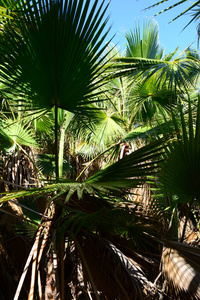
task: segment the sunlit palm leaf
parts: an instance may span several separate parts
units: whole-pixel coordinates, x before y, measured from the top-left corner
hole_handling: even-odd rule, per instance
[[[34,138],[33,136],[33,132],[29,129],[17,122],[18,123],[12,123],[12,121],[10,121],[10,124],[4,129],[8,134],[13,141],[21,145],[28,146],[32,146],[37,147],[37,143]],[[7,122],[8,124],[8,121]]]
[[[147,79],[149,78],[153,78],[153,81],[156,82],[158,87],[162,87],[164,86],[170,89],[178,88],[180,89],[186,89],[193,84],[194,75],[198,76],[199,72],[199,61],[194,57],[188,57],[181,56],[176,58],[172,61],[168,61],[154,59],[142,58],[114,58],[112,61],[116,63],[110,66],[114,70],[118,70],[115,74],[126,74],[137,73],[138,71],[142,71],[144,75]],[[193,75],[191,78],[191,74]]]
[[[131,92],[129,101],[130,105],[130,110],[134,115],[135,122],[143,122],[154,121],[154,119],[161,116],[165,116],[169,115],[172,108],[176,108],[177,94],[174,89],[168,89],[168,87],[164,86],[159,87],[157,83],[157,78],[150,78],[149,80],[145,79],[143,80],[141,79],[136,83]]]
[[[8,22],[13,20],[15,18],[16,14],[17,13],[13,11],[13,9],[15,6],[15,1],[13,0],[4,0],[0,1],[0,31],[3,32],[6,24],[8,24]]]
[[[127,41],[126,50],[126,56],[129,57],[140,57],[154,59],[154,58],[159,59],[161,59],[164,51],[163,49],[159,49],[159,43],[158,34],[159,34],[157,22],[152,20],[145,20],[143,26],[143,34],[141,37],[141,30],[139,25],[135,27],[134,31],[130,30],[125,36]]]
[[[125,141],[130,141],[140,139],[149,139],[158,137],[158,136],[163,134],[165,135],[169,134],[173,135],[173,134],[175,131],[174,126],[172,121],[168,121],[166,120],[165,122],[161,121],[156,121],[150,124],[146,125],[142,125],[135,128],[127,134],[124,138]]]
[[[1,144],[0,146],[1,150],[7,150],[13,146],[17,144],[25,146],[32,146],[37,147],[37,143],[34,137],[34,135],[32,131],[18,122],[14,122],[10,119],[7,119],[6,121],[1,124],[1,128],[0,133]]]

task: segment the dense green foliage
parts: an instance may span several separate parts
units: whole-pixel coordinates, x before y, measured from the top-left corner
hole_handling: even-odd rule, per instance
[[[179,56],[176,51],[165,55],[159,44],[157,23],[151,20],[144,22],[143,29],[138,25],[126,35],[127,43],[124,58],[113,45],[103,46],[107,32],[106,1],[74,0],[57,0],[1,1],[3,13],[0,17],[1,28],[0,51],[0,91],[1,95],[0,148],[1,153],[0,260],[3,271],[0,275],[0,299],[82,299],[157,299],[200,299],[199,243],[200,157],[200,102],[198,89],[199,79],[199,55],[197,50],[188,49]]]

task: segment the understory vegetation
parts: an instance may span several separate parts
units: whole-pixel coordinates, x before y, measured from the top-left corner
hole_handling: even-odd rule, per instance
[[[159,44],[158,23],[154,20],[144,20],[143,26],[138,24],[126,34],[125,50],[123,54],[110,42],[104,43],[109,30],[107,12],[108,5],[106,1],[74,0],[6,0],[0,2],[0,202],[0,299],[26,299],[30,300],[45,299],[109,299],[200,299],[200,211],[200,103],[199,86],[200,64],[198,50],[189,48],[181,53],[178,48],[166,54]],[[194,5],[197,13],[193,18],[198,20],[198,0]]]

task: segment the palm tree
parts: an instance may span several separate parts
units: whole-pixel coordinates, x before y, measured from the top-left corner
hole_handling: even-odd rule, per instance
[[[89,113],[85,105],[94,101],[95,91],[103,82],[103,78],[96,77],[101,73],[101,61],[105,58],[101,56],[106,46],[102,46],[106,33],[101,35],[108,20],[102,21],[107,7],[103,8],[104,0],[98,8],[96,0],[91,8],[89,8],[90,1],[86,1],[85,6],[82,2],[74,1],[69,3],[61,1],[42,3],[38,6],[36,2],[26,3],[22,1],[20,3],[16,3],[18,14],[14,21],[17,31],[12,26],[13,22],[10,22],[3,32],[1,43],[2,54],[3,59],[1,63],[1,74],[2,80],[6,86],[12,89],[14,93],[24,98],[24,94],[33,101],[35,107],[43,107],[49,109],[55,106],[55,133],[56,145],[58,144],[57,137],[57,113],[58,107],[65,109],[72,112]],[[58,150],[56,146],[56,173],[58,178]]]

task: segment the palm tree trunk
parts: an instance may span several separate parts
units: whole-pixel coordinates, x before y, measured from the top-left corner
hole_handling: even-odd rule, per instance
[[[64,154],[65,138],[65,132],[68,120],[67,119],[67,112],[66,110],[64,118],[63,123],[60,129],[60,133],[59,148],[58,167],[59,177],[62,177],[63,173],[63,160]]]
[[[192,196],[190,200],[188,210],[186,214],[186,217],[183,229],[182,236],[180,242],[183,242],[184,240],[185,233],[188,219],[190,211],[191,211],[191,207],[194,199],[194,196]]]

